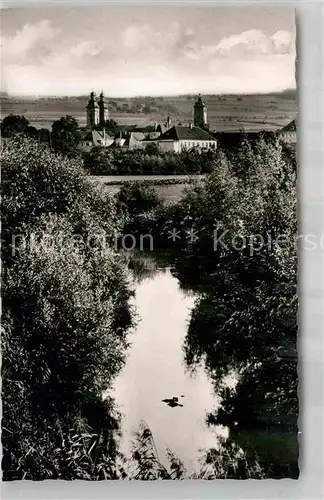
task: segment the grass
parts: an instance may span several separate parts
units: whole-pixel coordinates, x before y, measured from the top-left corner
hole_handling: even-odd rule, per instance
[[[117,193],[124,182],[131,181],[146,181],[154,186],[160,198],[168,202],[177,202],[182,198],[185,187],[192,181],[192,177],[185,175],[162,176],[156,175],[146,176],[90,176],[91,182],[96,182],[104,186],[105,190],[113,195]],[[193,177],[196,179],[202,179],[204,175],[198,175]]]
[[[192,176],[186,175],[116,175],[114,176],[90,176],[91,181],[95,181],[105,185],[120,185],[125,182],[134,181],[145,181],[155,186],[161,185],[187,184],[197,180],[202,179],[206,176],[202,175],[196,175]]]

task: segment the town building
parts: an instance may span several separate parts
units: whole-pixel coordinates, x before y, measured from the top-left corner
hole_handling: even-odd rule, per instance
[[[113,141],[109,146],[111,148],[119,148],[123,150],[128,149],[126,150],[142,149],[146,146],[143,141],[145,137],[145,134],[138,132],[131,132],[127,131],[125,132],[121,132],[115,137]]]
[[[87,126],[80,143],[80,149],[84,152],[90,151],[92,147],[98,146],[127,149],[137,149],[144,148],[149,144],[155,143],[161,150],[179,152],[184,150],[193,148],[204,149],[216,149],[217,145],[217,139],[211,135],[208,129],[207,116],[207,106],[203,101],[200,94],[194,105],[193,114],[193,123],[186,126],[182,125],[172,125],[172,120],[170,116],[167,116],[165,123],[141,126],[123,126],[121,131],[117,136],[113,138],[106,134],[104,128],[105,123],[109,118],[108,106],[105,100],[103,92],[101,92],[98,102],[95,97],[95,93],[91,92],[89,100],[86,108],[87,122]],[[102,130],[97,129],[102,126]]]
[[[197,126],[191,124],[188,126],[174,126],[161,135],[156,139],[150,142],[156,144],[161,150],[166,151],[180,152],[194,148],[201,150],[206,149],[217,149],[217,140],[207,131]]]
[[[86,107],[87,119],[87,130],[80,144],[80,150],[88,151],[95,146],[100,146],[127,149],[139,149],[144,148],[149,144],[156,144],[161,150],[179,152],[187,149],[196,148],[201,149],[234,149],[239,147],[244,140],[256,141],[262,138],[271,141],[274,135],[280,138],[283,142],[295,145],[297,141],[296,119],[295,119],[276,132],[271,131],[247,132],[238,131],[234,132],[224,132],[210,131],[207,119],[207,107],[200,94],[194,104],[193,109],[193,124],[185,125],[173,125],[169,115],[163,123],[148,124],[140,126],[134,125],[119,126],[122,132],[113,138],[104,132],[104,124],[109,118],[108,106],[102,91],[97,102],[94,92],[91,92],[89,101]],[[103,129],[94,131],[91,129],[100,127]]]
[[[94,147],[98,146],[107,147],[114,143],[114,137],[109,136],[104,129],[102,130],[86,130],[81,132],[82,138],[78,146],[82,152],[88,152]]]
[[[283,141],[283,142],[288,143],[293,145],[297,143],[297,132],[296,121],[295,119],[289,123],[284,127],[278,131],[279,138]]]

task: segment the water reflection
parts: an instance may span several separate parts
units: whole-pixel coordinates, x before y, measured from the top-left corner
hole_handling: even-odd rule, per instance
[[[152,432],[161,459],[168,447],[182,459],[186,467],[190,468],[197,457],[197,453],[200,448],[208,448],[217,446],[216,428],[207,428],[205,423],[206,413],[219,406],[219,401],[202,367],[198,367],[194,375],[186,369],[183,359],[183,345],[187,331],[190,314],[195,302],[196,297],[181,290],[178,280],[173,276],[165,258],[161,255],[153,259],[149,257],[132,259],[129,265],[137,281],[134,304],[141,319],[133,337],[128,359],[125,367],[115,384],[115,398],[124,416],[122,420],[123,438],[121,445],[121,451],[128,453],[133,431],[137,428],[140,421],[144,420]],[[180,405],[168,405],[161,400],[178,398]]]
[[[294,312],[290,306],[287,313],[280,303],[282,294],[276,293],[274,285],[256,300],[253,290],[234,281],[224,286],[225,281],[207,276],[207,283],[195,274],[195,268],[182,265],[180,258],[173,255],[152,253],[145,256],[141,254],[127,254],[128,265],[136,285],[135,304],[140,321],[134,334],[126,365],[115,384],[115,395],[118,406],[123,414],[121,451],[129,455],[133,435],[141,421],[145,421],[153,436],[161,462],[168,447],[179,457],[189,471],[196,467],[200,449],[206,449],[205,465],[212,464],[217,477],[245,478],[262,476],[257,470],[260,465],[264,477],[298,477],[297,404],[297,357],[294,348],[295,331]],[[245,456],[237,455],[232,446],[243,449]],[[284,332],[278,332],[278,324],[285,324]],[[229,436],[227,442],[220,440],[219,436]],[[215,454],[214,448],[221,450]]]
[[[209,413],[207,419],[211,426],[222,425],[230,429],[228,444],[232,443],[242,448],[248,460],[257,461],[266,477],[277,478],[289,477],[298,478],[298,460],[297,418],[298,414],[296,335],[297,331],[297,297],[294,293],[294,282],[277,275],[275,269],[254,268],[251,273],[251,262],[233,258],[229,265],[223,262],[214,275],[210,273],[200,277],[191,271],[196,268],[181,258],[176,268],[177,276],[201,292],[194,306],[185,342],[185,358],[188,365],[194,366],[203,359],[209,378],[213,381],[215,389],[223,401],[218,411]],[[224,380],[232,373],[236,379],[235,390],[223,385]],[[234,472],[234,478],[246,476],[243,469],[241,475]]]

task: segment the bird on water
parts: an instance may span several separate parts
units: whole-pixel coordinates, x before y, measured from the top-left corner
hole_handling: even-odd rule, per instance
[[[174,397],[170,399],[163,399],[162,402],[165,402],[168,406],[173,407],[179,406],[182,407],[184,406],[178,402],[178,397]]]

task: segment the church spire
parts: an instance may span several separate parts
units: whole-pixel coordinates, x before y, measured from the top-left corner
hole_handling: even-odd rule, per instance
[[[199,92],[197,100],[194,105],[194,126],[199,126],[197,127],[205,128],[208,126],[207,123],[207,107],[205,103],[203,101],[200,93]]]
[[[99,123],[99,108],[97,103],[95,99],[95,94],[93,90],[90,94],[90,97],[88,103],[86,107],[87,123],[87,127],[91,129],[96,125]]]
[[[109,118],[109,113],[108,108],[104,95],[103,91],[101,91],[99,101],[99,122],[102,127],[104,127],[105,123]]]

